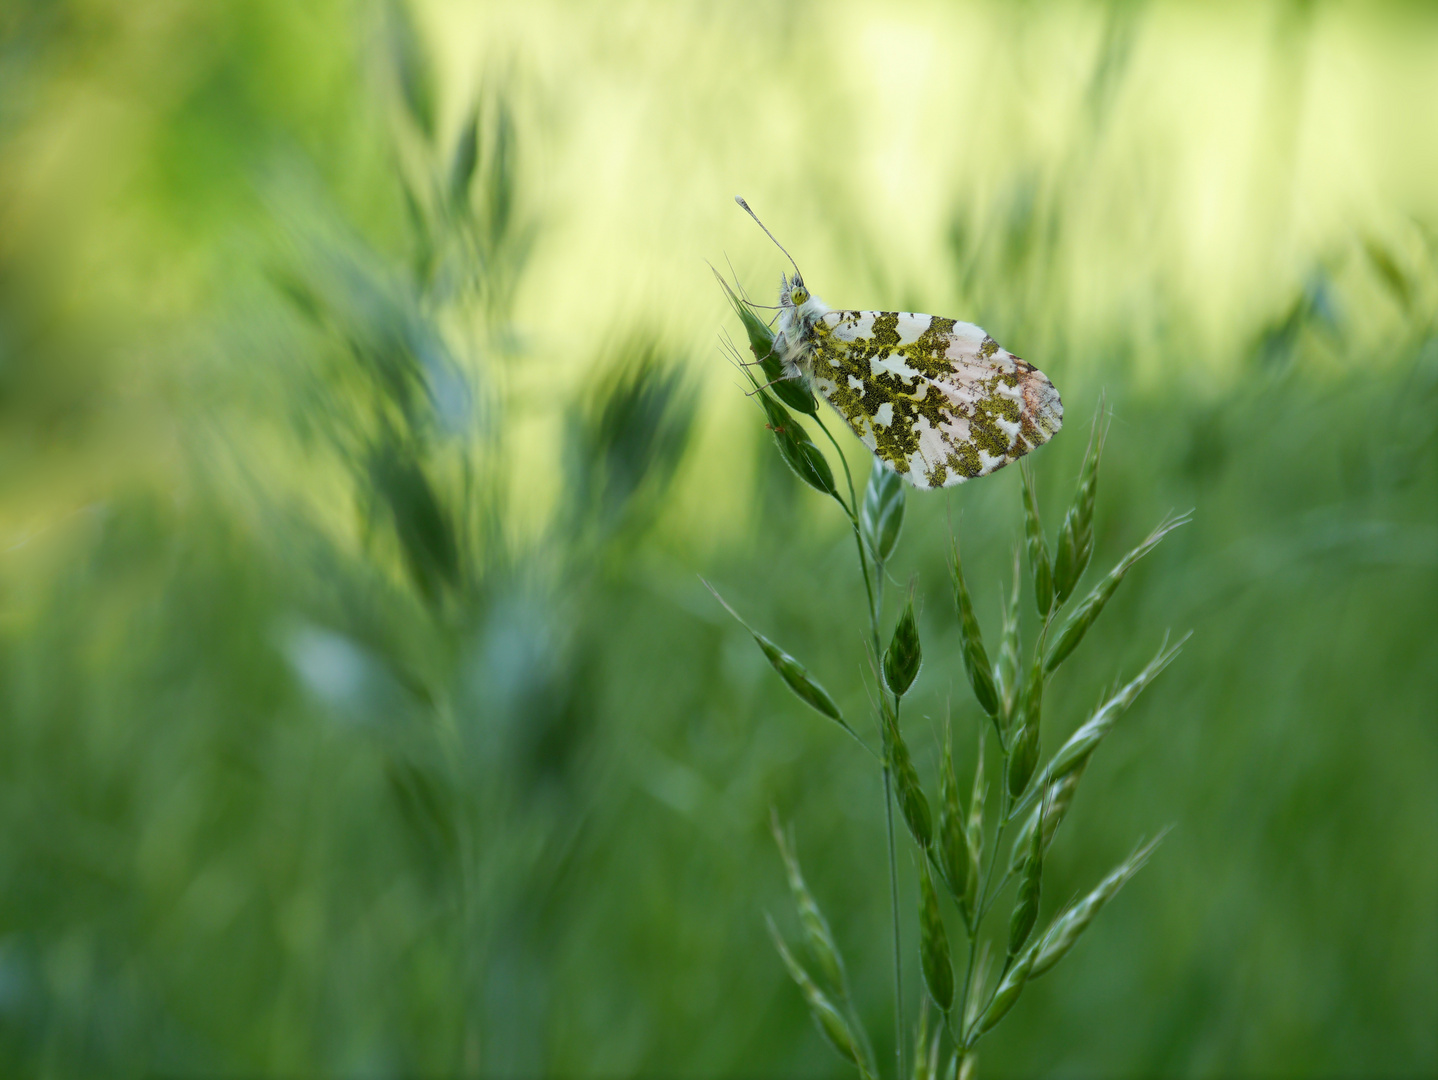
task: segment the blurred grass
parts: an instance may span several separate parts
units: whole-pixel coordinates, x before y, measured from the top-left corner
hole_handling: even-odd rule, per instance
[[[779,261],[729,198],[743,190],[831,303],[905,307],[971,317],[1053,376],[1077,417],[1105,390],[1115,413],[1100,491],[1095,566],[1110,564],[1170,508],[1195,507],[1195,519],[1136,569],[1082,647],[1106,663],[1064,666],[1062,701],[1096,699],[1092,670],[1135,672],[1166,627],[1196,631],[1182,658],[1104,746],[1053,859],[1053,904],[1093,883],[1141,831],[1178,827],[1062,970],[1027,993],[981,1063],[993,1075],[1411,1075],[1438,1069],[1438,732],[1438,255],[1432,14],[1424,5],[928,5],[626,5],[600,14],[565,5],[420,7],[374,5],[72,1],[0,9],[0,1071],[22,1074],[820,1074],[833,1066],[764,937],[762,912],[785,910],[783,872],[766,830],[771,803],[796,823],[807,876],[848,952],[869,1031],[887,1031],[884,883],[855,873],[882,864],[877,782],[849,743],[803,712],[696,580],[700,570],[860,712],[859,643],[832,639],[861,606],[841,522],[779,462],[713,343],[728,316],[701,260],[731,251],[742,281],[763,301]],[[896,581],[943,582],[948,514],[963,515],[966,569],[990,634],[1020,520],[1018,478],[1005,472],[947,497],[912,498]],[[938,722],[962,669],[943,590],[921,597],[926,663],[909,725]],[[1055,522],[1083,445],[1067,431],[1034,460],[1046,519]]]

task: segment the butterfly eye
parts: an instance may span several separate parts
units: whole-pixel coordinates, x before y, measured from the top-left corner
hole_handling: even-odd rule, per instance
[[[803,304],[808,298],[807,290],[801,286],[792,289],[790,295],[790,302],[796,306]]]

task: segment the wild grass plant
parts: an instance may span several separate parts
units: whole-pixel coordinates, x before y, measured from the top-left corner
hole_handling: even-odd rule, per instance
[[[883,661],[913,576],[923,667],[901,700],[900,730],[938,831],[948,698],[961,811],[968,811],[980,727],[985,733],[984,867],[995,857],[984,1000],[998,984],[1018,874],[999,892],[1023,812],[994,846],[1004,778],[993,724],[968,687],[944,521],[951,501],[972,609],[996,665],[1024,504],[1017,467],[944,497],[910,493],[885,572],[877,649],[849,516],[793,472],[707,345],[723,305],[699,259],[723,236],[736,161],[839,271],[825,293],[969,315],[1051,373],[1071,407],[1070,429],[1031,459],[1052,554],[1100,385],[1110,392],[1091,564],[1048,636],[1171,504],[1200,509],[1134,569],[1045,687],[1037,772],[1112,688],[1146,667],[1168,625],[1195,634],[1091,758],[1043,865],[1033,942],[1147,836],[1177,822],[1154,859],[977,1045],[984,1076],[1430,1076],[1438,1062],[1438,862],[1414,856],[1437,848],[1438,251],[1419,115],[1437,23],[1415,5],[1293,6],[1285,27],[1247,6],[850,5],[872,27],[973,44],[979,64],[894,67],[889,46],[853,53],[847,17],[785,34],[766,5],[466,5],[385,3],[176,0],[166,6],[21,0],[0,22],[0,906],[0,1075],[748,1076],[844,1073],[769,940],[763,911],[885,1075],[894,1062],[891,907],[877,716]],[[961,912],[895,807],[906,1057],[943,1022],[922,981],[919,865],[926,866],[949,944],[957,1014],[969,943]],[[874,755],[799,698],[694,575],[700,568],[750,624],[802,663]],[[841,953],[849,1010],[809,948],[770,829],[771,810]],[[867,454],[830,424],[854,471],[855,501],[825,433],[789,404],[863,522]],[[1042,628],[1023,569],[1020,671]],[[453,196],[475,114],[469,208]],[[833,154],[834,125],[880,133]],[[731,247],[742,277],[773,252]]]
[[[993,661],[974,610],[957,535],[951,537],[952,604],[961,644],[960,657],[929,662],[959,664],[987,724],[976,731],[972,778],[961,786],[954,759],[952,725],[944,723],[936,799],[924,791],[900,718],[925,656],[914,611],[919,583],[912,581],[890,624],[883,601],[889,566],[901,538],[908,488],[899,476],[875,457],[862,500],[858,498],[848,462],[805,381],[783,377],[772,332],[745,299],[719,279],[745,330],[753,362],[732,357],[748,379],[779,454],[802,482],[836,502],[851,529],[868,609],[860,638],[867,644],[870,699],[877,746],[862,736],[804,664],[750,624],[711,587],[716,599],[745,627],[789,689],[871,755],[882,774],[892,923],[894,1076],[928,1080],[975,1076],[978,1045],[1011,1010],[1026,987],[1064,959],[1100,911],[1149,859],[1163,837],[1138,842],[1131,854],[1080,899],[1044,905],[1055,884],[1045,880],[1045,859],[1094,753],[1135,699],[1175,659],[1188,635],[1171,644],[1166,634],[1152,659],[1128,681],[1119,680],[1041,767],[1044,715],[1055,707],[1044,691],[1052,674],[1073,656],[1130,569],[1189,516],[1168,515],[1081,598],[1075,598],[1093,553],[1098,480],[1108,421],[1099,400],[1076,489],[1052,547],[1040,519],[1030,463],[1021,461],[1024,549],[1038,629],[1025,656],[1020,609],[1023,580],[1017,547]],[[884,1074],[856,1009],[840,948],[800,869],[794,839],[775,817],[773,827],[802,932],[802,956],[768,920],[775,947],[825,1038],[867,1080]],[[896,803],[909,835],[919,903],[917,959],[925,992],[912,1031],[907,1025],[894,811]],[[806,416],[832,446],[843,470],[843,485],[795,412]],[[952,948],[944,906],[959,920],[958,950]],[[990,921],[1007,896],[1008,919]],[[912,1070],[906,1068],[905,1045],[912,1046]],[[997,753],[985,754],[990,734]]]

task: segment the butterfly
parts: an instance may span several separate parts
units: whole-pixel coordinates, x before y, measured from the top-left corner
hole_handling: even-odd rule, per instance
[[[810,292],[791,256],[796,274],[782,277],[773,349],[783,368],[783,379],[801,379],[840,414],[855,434],[882,463],[920,489],[948,487],[992,472],[1048,441],[1062,427],[1063,407],[1057,389],[1041,371],[1004,349],[976,325],[945,317],[905,312],[834,310]],[[789,257],[741,196],[735,200]]]

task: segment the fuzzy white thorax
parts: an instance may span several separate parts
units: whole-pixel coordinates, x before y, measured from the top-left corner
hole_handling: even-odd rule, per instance
[[[775,330],[774,349],[783,364],[787,376],[802,375],[808,377],[812,372],[813,347],[810,338],[810,332],[815,323],[831,310],[822,300],[808,291],[797,272],[793,279],[783,277],[779,296],[780,312]],[[807,297],[796,306],[791,296],[797,289],[807,293]]]

